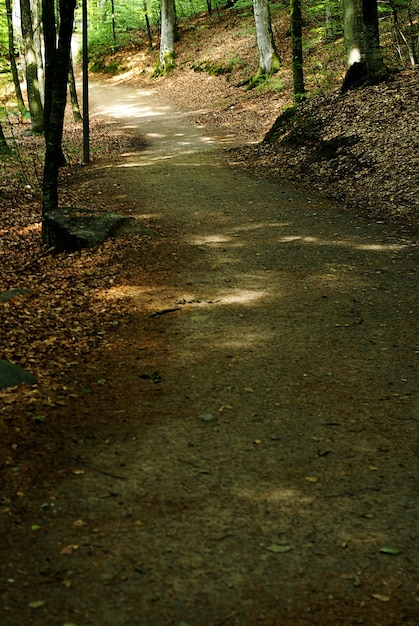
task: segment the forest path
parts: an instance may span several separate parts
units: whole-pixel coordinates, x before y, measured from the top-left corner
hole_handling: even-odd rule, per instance
[[[385,225],[369,223],[292,189],[247,176],[226,163],[221,147],[234,138],[209,136],[184,114],[135,87],[102,85],[91,85],[92,115],[108,116],[132,134],[137,129],[149,142],[147,149],[124,155],[118,162],[92,164],[97,187],[115,204],[129,197],[155,233],[142,247],[128,249],[113,293],[130,297],[131,318],[111,342],[104,362],[87,365],[82,374],[101,380],[94,393],[76,400],[73,409],[78,419],[77,438],[63,442],[64,453],[78,462],[83,471],[62,477],[48,521],[48,544],[62,549],[47,549],[50,575],[43,580],[42,593],[49,603],[26,623],[126,626],[316,625],[357,624],[376,626],[418,623],[417,450],[414,439],[418,421],[417,248]],[[45,546],[39,541],[33,552],[34,569],[45,560]]]

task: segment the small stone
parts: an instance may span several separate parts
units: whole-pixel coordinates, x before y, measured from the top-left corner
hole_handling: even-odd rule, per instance
[[[216,420],[216,418],[213,414],[209,413],[204,413],[199,416],[199,419],[204,422],[212,422]]]

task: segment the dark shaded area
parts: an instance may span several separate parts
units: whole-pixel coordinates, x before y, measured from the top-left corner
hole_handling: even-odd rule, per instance
[[[37,379],[31,373],[17,365],[5,360],[0,360],[0,388],[13,387],[22,384],[32,385],[37,383]]]

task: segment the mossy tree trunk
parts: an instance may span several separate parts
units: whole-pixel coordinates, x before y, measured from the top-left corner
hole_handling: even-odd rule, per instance
[[[301,0],[290,0],[290,18],[291,26],[292,52],[293,89],[294,93],[294,101],[297,105],[305,99],[305,90],[303,66],[303,50],[302,27],[302,21]]]
[[[39,86],[37,55],[35,49],[31,5],[30,0],[20,0],[22,40],[25,63],[25,73],[26,77],[28,101],[31,118],[31,129],[33,133],[40,134],[44,132],[44,117],[43,108]]]
[[[268,77],[279,70],[281,66],[281,62],[275,44],[272,29],[269,0],[254,0],[253,3],[257,42],[259,51],[259,67],[257,75],[251,80],[258,83],[262,77]]]
[[[159,61],[153,73],[153,76],[157,76],[166,74],[174,68],[175,64],[175,55],[174,48],[176,24],[176,16],[174,0],[161,0],[161,29],[160,48]]]

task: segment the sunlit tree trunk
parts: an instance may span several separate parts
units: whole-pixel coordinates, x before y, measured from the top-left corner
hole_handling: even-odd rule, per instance
[[[363,7],[362,9],[363,0],[343,0],[344,12],[344,35],[346,59],[346,68],[348,69],[355,63],[361,63],[365,61],[364,46],[363,19]]]
[[[175,25],[176,21],[175,16],[175,9],[174,0],[161,0],[161,30],[160,49],[159,62],[154,72],[154,76],[168,73],[175,65],[174,43],[175,39]]]
[[[270,75],[279,70],[281,65],[278,53],[274,41],[272,30],[269,0],[253,0],[254,15],[259,54],[259,75]]]
[[[342,87],[342,91],[359,86],[367,82],[377,82],[386,76],[387,72],[382,57],[379,42],[379,33],[377,0],[343,0],[344,12],[344,33],[346,56],[346,74]]]
[[[295,104],[299,104],[305,97],[305,91],[303,65],[302,27],[302,23],[301,0],[290,0],[290,7],[291,34],[292,46],[292,59],[293,81],[294,100]]]
[[[75,122],[81,122],[83,118],[82,117],[78,100],[75,77],[74,74],[74,70],[72,58],[70,53],[69,75],[68,78],[69,89],[70,95],[73,114],[73,118]]]
[[[37,56],[35,50],[33,35],[33,27],[30,0],[20,0],[22,38],[25,63],[25,69],[29,109],[31,117],[31,130],[35,133],[42,133],[44,130],[44,121],[43,108],[39,86]]]
[[[33,36],[34,48],[37,66],[38,83],[41,100],[44,103],[44,64],[42,52],[41,31],[40,0],[30,0],[33,30]]]
[[[15,48],[12,7],[11,0],[5,0],[6,11],[7,15],[8,33],[9,58],[14,86],[18,107],[21,112],[25,111],[26,109],[22,94],[17,66],[14,52]]]

